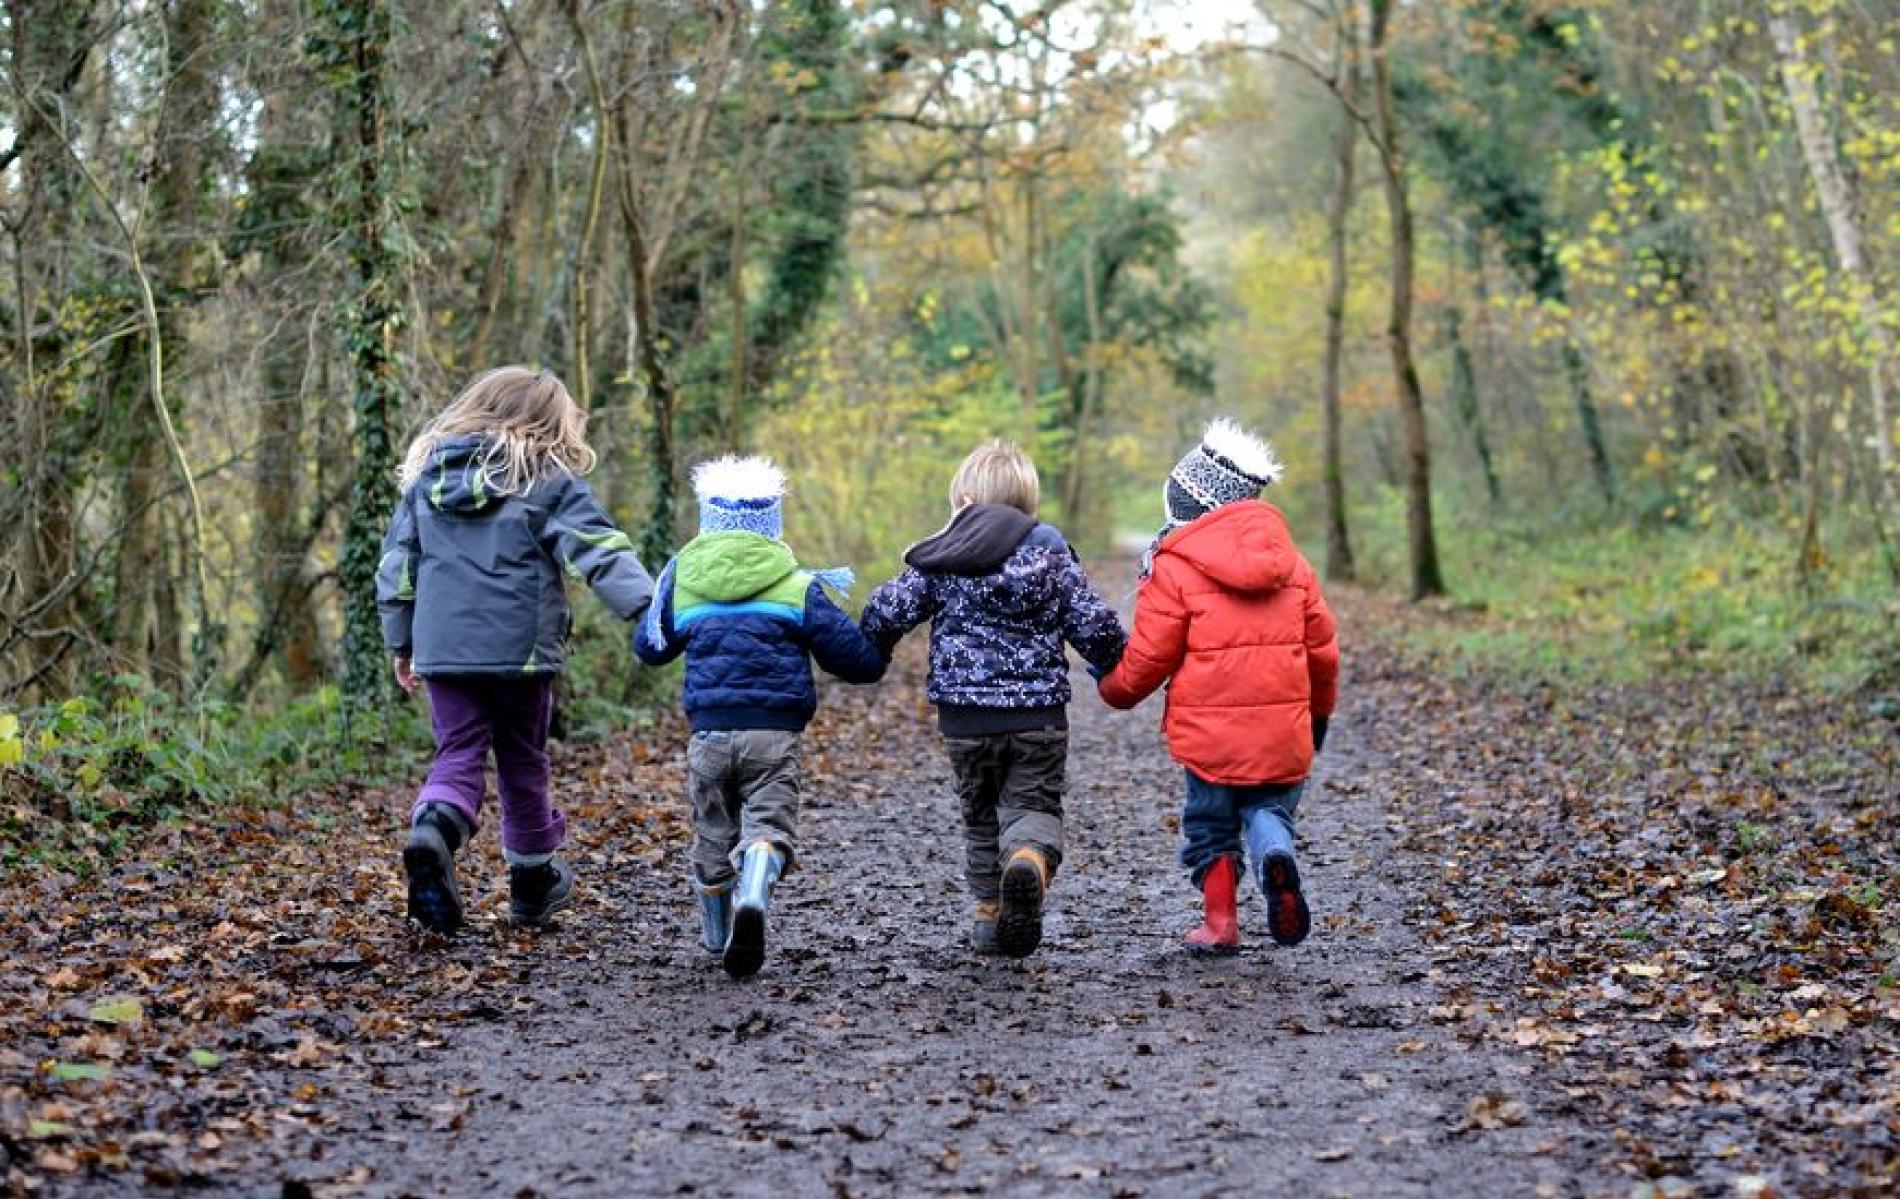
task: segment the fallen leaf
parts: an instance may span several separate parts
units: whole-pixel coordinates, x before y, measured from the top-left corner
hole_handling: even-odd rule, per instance
[[[1523,1125],[1529,1115],[1521,1103],[1507,1096],[1486,1094],[1475,1097],[1469,1102],[1463,1127],[1467,1129],[1488,1130]]]
[[[49,1076],[57,1081],[99,1081],[110,1077],[110,1069],[107,1065],[89,1063],[55,1062],[48,1069]]]
[[[51,1149],[43,1149],[34,1157],[34,1163],[39,1169],[52,1173],[66,1174],[76,1172],[79,1168],[79,1162],[75,1157],[63,1151]]]
[[[88,1019],[96,1023],[119,1026],[137,1026],[143,1019],[144,1014],[141,1001],[135,997],[117,997],[96,1003],[88,1012]]]

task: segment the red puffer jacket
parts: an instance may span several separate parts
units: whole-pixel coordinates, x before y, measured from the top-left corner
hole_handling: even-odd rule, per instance
[[[1228,785],[1288,783],[1305,779],[1312,762],[1312,717],[1330,717],[1336,698],[1338,654],[1334,619],[1322,596],[1314,571],[1295,546],[1280,511],[1263,501],[1225,505],[1167,536],[1157,550],[1151,574],[1139,590],[1133,634],[1119,665],[1101,683],[1102,698],[1116,708],[1132,708],[1172,677],[1163,724],[1173,758],[1209,782]]]

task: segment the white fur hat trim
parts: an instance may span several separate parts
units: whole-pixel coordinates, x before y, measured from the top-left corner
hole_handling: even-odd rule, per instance
[[[784,471],[765,457],[728,455],[698,465],[693,469],[692,480],[696,495],[700,500],[757,501],[778,499],[784,495],[787,483]]]
[[[1284,473],[1284,466],[1268,443],[1247,431],[1230,418],[1219,418],[1209,423],[1203,435],[1202,444],[1238,469],[1241,473],[1264,484],[1277,483]]]

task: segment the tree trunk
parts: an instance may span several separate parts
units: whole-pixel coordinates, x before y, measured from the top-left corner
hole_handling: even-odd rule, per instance
[[[720,438],[728,452],[739,453],[743,446],[748,384],[752,379],[747,318],[749,300],[745,277],[747,250],[747,190],[749,182],[749,147],[742,133],[733,186],[730,238],[729,299],[731,310],[730,378],[719,430]]]
[[[638,210],[629,203],[623,209],[631,274],[640,364],[646,387],[650,421],[648,455],[653,473],[653,496],[650,519],[641,542],[646,562],[662,563],[673,553],[680,530],[681,511],[674,444],[676,396],[655,325],[651,272],[646,259],[646,246]]]
[[[394,504],[392,416],[399,403],[395,341],[401,317],[397,255],[391,245],[390,210],[394,183],[387,129],[390,108],[385,53],[392,39],[393,23],[387,0],[348,0],[337,10],[335,34],[353,77],[345,98],[352,122],[354,192],[346,209],[357,290],[347,321],[353,375],[354,459],[340,565],[345,610],[344,689],[352,704],[380,707],[390,692],[375,597],[375,583],[383,532]]]
[[[116,672],[137,675],[176,693],[182,677],[182,663],[154,656],[157,615],[155,585],[162,568],[160,538],[161,494],[167,467],[163,446],[149,416],[150,403],[138,382],[112,388],[124,404],[119,428],[127,437],[117,496],[122,526],[113,563],[114,585],[108,641]],[[127,369],[135,375],[141,371],[139,354],[125,355]]]
[[[183,635],[186,623],[179,582],[189,579],[192,572],[186,565],[193,555],[204,553],[202,546],[194,547],[195,536],[186,522],[179,520],[176,506],[168,505],[160,509],[156,535],[155,569],[152,596],[153,623],[151,649],[157,677],[176,687],[185,680],[186,645]],[[202,624],[200,620],[200,640],[195,646],[200,682],[208,664],[203,657],[206,647],[202,639]],[[186,588],[195,590],[197,584],[186,582]]]
[[[478,323],[470,342],[473,363],[486,363],[495,357],[495,332],[511,276],[520,269],[515,250],[545,163],[550,133],[557,127],[551,112],[552,101],[541,92],[542,84],[538,76],[528,85],[536,90],[524,120],[524,127],[510,166],[483,273],[478,302]]]
[[[7,637],[15,652],[5,683],[9,691],[31,682],[43,694],[70,695],[77,680],[72,650],[82,626],[74,496],[78,473],[69,459],[73,448],[64,382],[51,372],[62,355],[64,335],[55,316],[62,297],[71,291],[69,259],[75,245],[72,229],[81,187],[77,167],[64,148],[56,121],[77,89],[97,36],[95,0],[33,0],[10,6],[11,55],[7,83],[13,95],[19,222],[12,228],[18,329],[7,387],[16,408],[13,435],[3,454],[20,486],[4,507],[12,542],[0,578],[0,596],[11,596],[9,617],[22,623]]]
[[[321,516],[306,512],[304,383],[311,341],[281,297],[266,313],[269,331],[259,348],[261,380],[252,484],[257,620],[249,661],[240,669],[232,691],[240,699],[249,693],[262,670],[274,662],[293,695],[314,687],[323,673],[322,651],[313,606],[308,550]],[[252,205],[264,228],[258,242],[258,277],[265,282],[293,277],[310,266],[309,255],[297,234],[285,231],[311,219],[304,196],[314,187],[311,156],[304,152],[305,128],[296,109],[296,96],[281,88],[266,96],[259,131],[259,145],[245,168]]]
[[[1598,488],[1606,503],[1613,503],[1616,497],[1616,483],[1601,425],[1599,413],[1588,378],[1588,366],[1575,339],[1566,332],[1561,349],[1563,363]]]
[[[730,227],[728,281],[731,326],[726,394],[716,422],[719,441],[729,453],[741,453],[745,443],[749,398],[755,386],[763,382],[755,373],[750,312],[752,301],[746,278],[749,250],[755,140],[759,131],[754,122],[755,96],[746,73],[742,73],[735,105],[736,126],[733,135],[736,144],[729,214]],[[675,224],[683,183],[693,175],[713,109],[712,103],[699,103],[690,115],[686,137],[675,144],[669,158],[683,164],[667,172],[674,184],[662,189],[663,218],[669,231]],[[743,18],[735,11],[722,13],[721,22],[708,49],[711,80],[721,84],[744,53]],[[663,255],[663,244],[650,248]]]
[[[1342,445],[1341,381],[1346,312],[1349,289],[1348,235],[1354,185],[1357,126],[1350,114],[1342,110],[1334,137],[1335,175],[1327,212],[1329,258],[1324,355],[1323,410],[1324,431],[1323,470],[1327,536],[1326,574],[1329,580],[1350,581],[1356,574],[1349,532]],[[1351,96],[1357,75],[1356,31],[1345,27],[1340,36],[1346,47],[1340,84]]]
[[[595,120],[594,148],[579,240],[574,252],[571,276],[571,373],[574,384],[574,399],[584,412],[592,409],[591,356],[591,300],[593,253],[612,142],[609,110],[592,43],[585,26],[580,0],[567,0],[565,10],[580,42]]]
[[[110,428],[113,465],[117,468],[115,508],[119,523],[113,542],[113,586],[106,640],[115,673],[150,678],[154,580],[158,570],[158,512],[156,506],[164,465],[161,446],[153,427],[149,400],[140,381],[144,361],[138,341],[129,337],[115,344],[105,359],[97,390],[113,417]]]
[[[651,259],[630,155],[623,158],[618,197],[626,245],[630,289],[633,302],[637,356],[645,388],[648,411],[648,456],[652,471],[653,489],[649,520],[641,538],[642,558],[656,567],[672,555],[680,529],[681,510],[674,433],[677,405],[675,386],[669,372],[656,323]],[[618,110],[618,130],[623,146],[631,117],[624,103]]]
[[[1786,10],[1771,5],[1768,20],[1804,160],[1824,218],[1838,265],[1848,279],[1872,358],[1867,371],[1874,427],[1872,439],[1881,482],[1879,490],[1890,510],[1894,507],[1896,484],[1893,429],[1888,411],[1887,375],[1894,357],[1891,338],[1882,320],[1880,297],[1865,258],[1848,182],[1839,165],[1803,47]]]
[[[1463,334],[1463,314],[1456,301],[1448,301],[1445,312],[1446,335],[1453,353],[1453,372],[1451,396],[1456,414],[1473,440],[1473,448],[1479,460],[1489,499],[1494,508],[1501,502],[1501,489],[1492,452],[1488,427],[1478,386],[1473,358]],[[1481,311],[1487,303],[1488,291],[1484,278],[1483,247],[1476,234],[1466,234],[1466,258],[1473,271],[1478,305]],[[1455,283],[1451,294],[1457,294]]]
[[[1423,395],[1411,348],[1414,269],[1414,229],[1398,127],[1394,114],[1388,55],[1393,0],[1371,0],[1371,52],[1375,125],[1391,229],[1391,299],[1387,331],[1404,434],[1412,599],[1417,600],[1445,593],[1433,526],[1428,430]]]
[[[1102,285],[1098,278],[1098,242],[1093,235],[1086,239],[1081,256],[1083,297],[1087,334],[1081,376],[1071,387],[1078,397],[1072,402],[1073,422],[1070,432],[1068,468],[1064,478],[1063,520],[1078,532],[1087,532],[1093,528],[1083,509],[1089,496],[1086,471],[1087,454],[1093,434],[1093,423],[1102,411],[1104,382],[1102,364],[1105,334]],[[1052,310],[1050,317],[1051,329],[1060,337],[1060,322]]]
[[[153,248],[153,279],[159,300],[159,337],[168,346],[179,347],[183,313],[197,290],[201,259],[201,222],[209,177],[205,140],[211,136],[219,103],[219,77],[212,56],[216,17],[211,0],[177,0],[166,12],[166,85],[155,151],[159,168],[153,181],[147,223],[162,239]],[[177,653],[156,653],[160,641],[176,647],[181,642],[158,608],[162,567],[160,495],[166,473],[163,435],[149,379],[144,387],[128,389],[128,403],[118,427],[127,454],[121,490],[121,523],[112,647],[135,673],[146,673],[175,692],[184,682],[184,664]]]
[[[1472,355],[1462,336],[1462,314],[1456,303],[1447,305],[1444,319],[1447,339],[1453,352],[1453,371],[1451,394],[1455,411],[1472,439],[1474,451],[1478,457],[1489,500],[1494,507],[1501,503],[1501,490],[1478,391]]]

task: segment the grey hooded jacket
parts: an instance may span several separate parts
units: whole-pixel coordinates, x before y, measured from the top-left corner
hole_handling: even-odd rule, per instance
[[[385,644],[392,654],[411,657],[417,675],[536,675],[560,672],[572,620],[563,575],[585,581],[620,619],[635,620],[651,602],[654,587],[627,537],[610,522],[585,482],[561,471],[516,496],[491,490],[483,466],[488,443],[477,435],[444,441],[422,476],[401,497],[386,535],[376,584]]]

